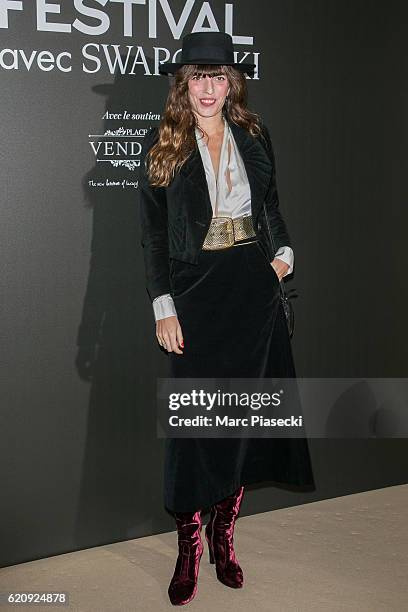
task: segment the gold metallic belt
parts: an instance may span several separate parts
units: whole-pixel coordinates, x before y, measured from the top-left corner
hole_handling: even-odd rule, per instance
[[[213,250],[227,248],[233,246],[240,240],[256,236],[252,221],[252,216],[248,215],[235,218],[227,217],[213,217],[202,247],[203,250]]]

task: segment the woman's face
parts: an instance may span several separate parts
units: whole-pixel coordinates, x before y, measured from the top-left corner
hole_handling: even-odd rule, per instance
[[[216,115],[221,112],[225,99],[229,92],[230,86],[226,75],[222,73],[220,68],[219,74],[211,76],[207,75],[195,75],[188,80],[189,98],[192,109],[197,114],[202,117],[208,118]]]

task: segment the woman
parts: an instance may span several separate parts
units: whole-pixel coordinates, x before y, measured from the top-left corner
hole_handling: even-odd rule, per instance
[[[160,73],[175,73],[160,126],[149,131],[145,138],[141,161],[140,188],[140,214],[148,293],[153,305],[158,343],[169,353],[173,377],[189,378],[294,377],[295,373],[288,331],[281,303],[279,282],[293,270],[293,252],[285,223],[279,211],[273,150],[267,129],[246,106],[247,91],[245,73],[253,74],[254,64],[235,64],[232,37],[222,32],[201,32],[187,35],[183,40],[181,62],[162,64]],[[306,439],[212,438],[167,438],[166,443],[164,505],[174,513],[178,534],[179,553],[168,593],[174,605],[189,603],[196,594],[199,564],[203,551],[201,534],[203,508],[211,508],[210,519],[205,531],[211,563],[215,563],[218,579],[228,587],[238,588],[243,586],[243,573],[233,549],[233,531],[242,500],[245,484],[267,480],[297,484],[314,484]],[[271,253],[267,231],[269,221],[277,251]],[[265,201],[268,220],[263,213]]]

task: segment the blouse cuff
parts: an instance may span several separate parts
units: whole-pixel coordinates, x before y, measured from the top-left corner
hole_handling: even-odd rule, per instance
[[[177,316],[177,314],[174,303],[173,299],[170,294],[164,294],[155,298],[152,303],[155,319],[157,321],[170,316]]]
[[[275,254],[275,257],[283,261],[289,265],[289,269],[287,271],[283,276],[285,276],[292,273],[294,264],[294,254],[292,248],[288,246],[283,246],[278,249]]]

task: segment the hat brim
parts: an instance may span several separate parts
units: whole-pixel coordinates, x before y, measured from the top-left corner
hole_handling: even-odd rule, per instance
[[[171,62],[164,63],[159,66],[159,74],[171,74],[175,73],[178,69],[185,65],[228,65],[232,66],[237,70],[244,73],[248,73],[249,75],[253,75],[254,71],[256,65],[251,63],[231,63],[215,62],[213,59],[211,60],[200,59],[200,61],[195,61],[179,63],[169,63]]]

